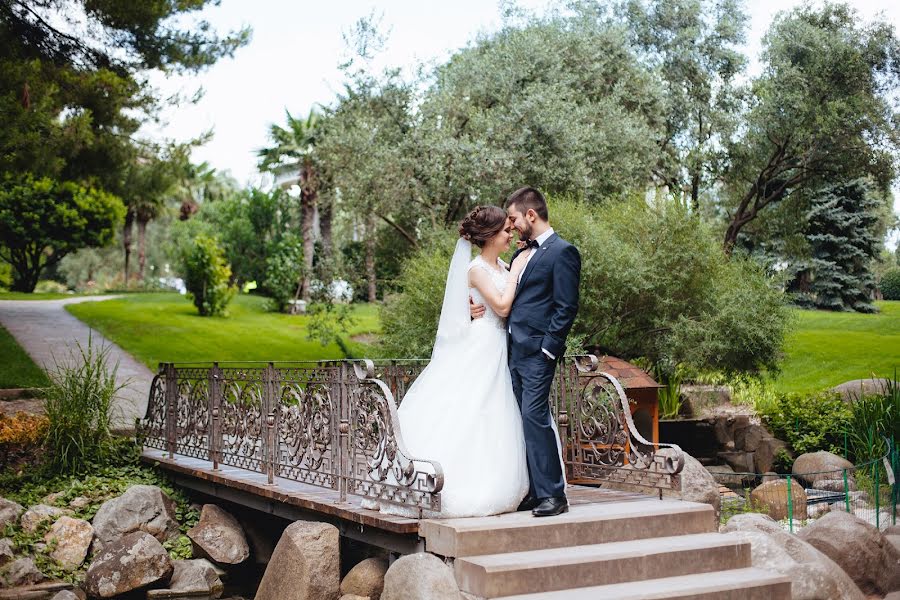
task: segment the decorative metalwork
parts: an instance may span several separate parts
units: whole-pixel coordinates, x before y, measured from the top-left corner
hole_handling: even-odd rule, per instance
[[[339,465],[339,446],[336,442],[340,410],[338,405],[340,377],[340,366],[282,369],[277,371],[278,392],[276,412],[276,430],[275,475],[286,478],[323,487],[338,489]]]
[[[409,388],[429,362],[424,359],[407,359],[409,360],[373,363],[375,370],[375,377],[385,383],[390,390],[399,408]]]
[[[337,490],[343,502],[347,494],[439,513],[444,479],[440,463],[411,455],[404,443],[396,408],[428,361],[361,361],[329,361],[246,367],[229,367],[163,364],[153,381],[141,434],[146,446],[179,455],[211,460],[214,469],[223,464],[266,474],[271,484],[277,477]],[[636,430],[624,390],[614,376],[598,371],[598,358],[589,355],[562,360],[549,398],[557,421],[568,478],[605,483],[625,483],[655,487],[678,487],[685,458],[677,446],[647,442]]]
[[[385,383],[374,377],[375,366],[371,360],[354,364],[355,375],[362,385],[352,387],[350,392],[349,415],[350,461],[349,492],[382,501],[436,511],[441,510],[439,493],[443,485],[443,471],[437,462],[414,458],[406,448],[402,438],[393,395]]]
[[[565,461],[570,479],[595,481],[599,483],[624,484],[646,487],[680,489],[680,473],[684,465],[684,454],[678,446],[670,444],[655,444],[647,440],[638,432],[632,417],[630,403],[624,390],[618,380],[610,374],[598,371],[599,362],[595,356],[568,358],[562,368],[568,370],[560,378],[560,384],[569,390],[567,415],[572,414],[573,420],[566,419],[567,439]]]
[[[144,446],[160,450],[167,450],[166,411],[166,391],[164,374],[162,372],[154,377],[151,383],[146,416],[141,425],[140,432]]]
[[[223,399],[220,409],[221,427],[221,443],[219,457],[221,463],[258,472],[267,472],[266,442],[263,431],[264,425],[264,415],[268,412],[264,406],[264,387],[263,376],[265,371],[261,369],[222,369]]]

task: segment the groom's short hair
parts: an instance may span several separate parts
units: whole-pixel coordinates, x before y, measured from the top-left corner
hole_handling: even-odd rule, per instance
[[[524,214],[530,209],[534,210],[538,217],[545,221],[549,220],[548,210],[546,200],[538,189],[531,187],[523,187],[512,193],[507,199],[505,203],[504,208],[508,209],[514,205]]]

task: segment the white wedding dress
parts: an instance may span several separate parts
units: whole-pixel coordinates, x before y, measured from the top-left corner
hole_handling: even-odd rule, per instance
[[[499,291],[504,290],[508,273],[502,263],[490,265],[479,255],[465,267],[451,267],[438,336],[432,359],[407,392],[398,411],[402,435],[408,449],[415,458],[434,460],[442,465],[444,476],[440,513],[427,513],[428,518],[484,516],[514,511],[527,493],[529,485],[521,416],[513,391],[507,363],[507,336],[505,320],[492,311],[478,291],[466,285],[463,298],[459,278],[468,276],[463,270],[478,268],[486,271]],[[468,314],[468,297],[470,293],[476,303],[486,304],[485,317],[470,322]],[[395,514],[405,514],[410,511],[383,503],[380,511]],[[458,263],[461,254],[459,244],[454,260]]]

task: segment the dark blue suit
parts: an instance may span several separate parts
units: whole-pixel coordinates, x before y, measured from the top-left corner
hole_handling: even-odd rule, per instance
[[[581,258],[577,249],[554,233],[535,251],[522,274],[508,320],[509,334],[509,365],[513,387],[522,415],[528,467],[531,484],[530,492],[535,498],[563,497],[566,491],[557,443],[558,437],[553,427],[549,396],[557,361],[565,353],[565,341],[578,311]],[[557,358],[552,359],[542,352],[542,347]]]

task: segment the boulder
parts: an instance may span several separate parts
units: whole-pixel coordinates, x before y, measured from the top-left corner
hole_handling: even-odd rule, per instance
[[[695,458],[684,452],[684,466],[681,472],[682,485],[681,490],[663,490],[663,497],[676,497],[686,501],[690,501],[710,504],[714,507],[717,520],[721,501],[718,484],[708,470]],[[659,452],[663,455],[668,455],[673,450],[666,448]],[[634,491],[646,493],[646,488],[634,488]]]
[[[733,416],[728,416],[721,415],[711,418],[714,436],[720,446],[735,448],[734,440],[735,420]]]
[[[2,538],[0,541],[0,567],[13,561],[14,559],[14,555],[12,543],[9,538]]]
[[[885,534],[885,538],[887,542],[894,546],[895,549],[900,553],[900,535]]]
[[[173,560],[173,573],[166,589],[149,590],[146,597],[150,600],[157,598],[175,598],[183,596],[202,596],[210,598],[219,598],[222,594],[224,586],[214,566],[205,559],[195,559],[191,560]]]
[[[761,425],[751,423],[746,426],[735,429],[734,442],[735,440],[735,449],[750,452],[755,452],[758,448],[762,439],[772,437],[771,433],[769,432]]]
[[[339,530],[328,523],[296,521],[285,529],[275,549],[257,590],[255,600],[337,600],[339,596],[340,579]]]
[[[63,568],[72,571],[81,565],[87,555],[94,533],[93,528],[89,522],[67,516],[63,516],[56,520],[44,537],[45,541],[49,544],[55,539],[56,547],[51,551],[50,556],[60,563]]]
[[[134,531],[104,545],[103,550],[96,555],[86,574],[85,584],[88,594],[93,597],[108,598],[170,579],[174,569],[173,564],[162,544],[152,535],[143,531]]]
[[[24,557],[15,560],[5,566],[0,573],[0,581],[4,581],[8,587],[15,587],[36,584],[44,580],[46,578],[37,567],[32,559],[28,557]]]
[[[452,570],[441,560],[434,555],[422,552],[404,556],[395,561],[386,572],[381,600],[417,600],[427,598],[431,600],[460,600],[460,592]]]
[[[764,472],[761,479],[763,483],[771,481],[776,481],[780,479],[780,476],[776,473],[772,471]]]
[[[769,517],[759,514],[747,513],[733,516],[722,529],[726,533],[750,542],[752,566],[780,573],[790,578],[792,600],[865,600],[865,597],[851,578],[838,567],[832,560],[812,546],[785,530]]]
[[[107,544],[121,538],[123,535],[137,531],[147,532],[160,542],[175,538],[179,535],[179,526],[175,518],[175,504],[159,487],[146,485],[133,485],[119,497],[104,502],[92,520],[99,548],[103,547]]]
[[[804,520],[808,517],[807,506],[807,496],[802,486],[797,481],[792,479],[790,487],[791,510],[789,515],[788,498],[788,484],[787,479],[780,479],[763,483],[752,490],[750,494],[750,500],[752,505],[757,508],[764,509],[769,516],[776,520],[781,520],[789,518]]]
[[[718,452],[717,458],[726,463],[737,473],[754,473],[754,454],[749,452],[739,451],[731,452]]]
[[[388,566],[388,561],[383,558],[368,558],[355,565],[345,576],[340,585],[340,592],[344,595],[350,594],[358,596],[368,597],[372,600],[379,600],[384,586],[384,579]]]
[[[870,378],[866,379],[858,379],[848,381],[831,388],[831,391],[837,392],[845,402],[853,401],[863,395],[880,394],[884,394],[890,384],[890,380],[885,378]]]
[[[373,600],[366,596],[360,596],[353,594],[345,594],[341,596],[339,600]]]
[[[83,600],[84,595],[82,591],[82,596],[80,596],[75,592],[69,589],[61,590],[54,595],[51,600]]]
[[[755,472],[760,473],[764,473],[774,471],[777,459],[782,452],[787,452],[787,444],[783,441],[769,435],[761,438],[753,455]]]
[[[59,508],[43,504],[39,504],[31,507],[21,516],[20,523],[23,529],[31,534],[36,531],[40,524],[46,521],[54,521],[58,518],[66,514],[67,511]]]
[[[841,457],[826,451],[820,451],[799,455],[793,463],[792,474],[803,482],[813,487],[818,480],[842,479],[842,469],[852,469],[852,463]]]
[[[843,479],[824,479],[815,481],[812,486],[813,488],[821,490],[835,492],[856,491],[857,489],[854,478],[852,476],[848,476],[846,487]]]
[[[0,497],[0,529],[2,529],[9,523],[17,524],[19,518],[24,511],[24,507],[17,503]]]
[[[69,504],[70,508],[77,509],[83,508],[89,505],[91,502],[90,498],[83,496],[78,496],[70,501]]]
[[[831,511],[798,532],[798,537],[807,542],[825,554],[841,567],[856,583],[864,593],[885,595],[890,592],[900,590],[900,552],[886,540],[884,534],[871,524],[851,514],[844,512]]]
[[[199,523],[186,533],[194,544],[200,555],[208,558],[218,563],[232,565],[241,563],[249,557],[249,546],[243,530],[236,518],[215,504],[207,504],[203,506]]]
[[[684,384],[680,386],[680,394],[682,398],[682,414],[690,416],[701,416],[707,409],[723,404],[731,404],[731,395],[730,388],[726,386]]]

